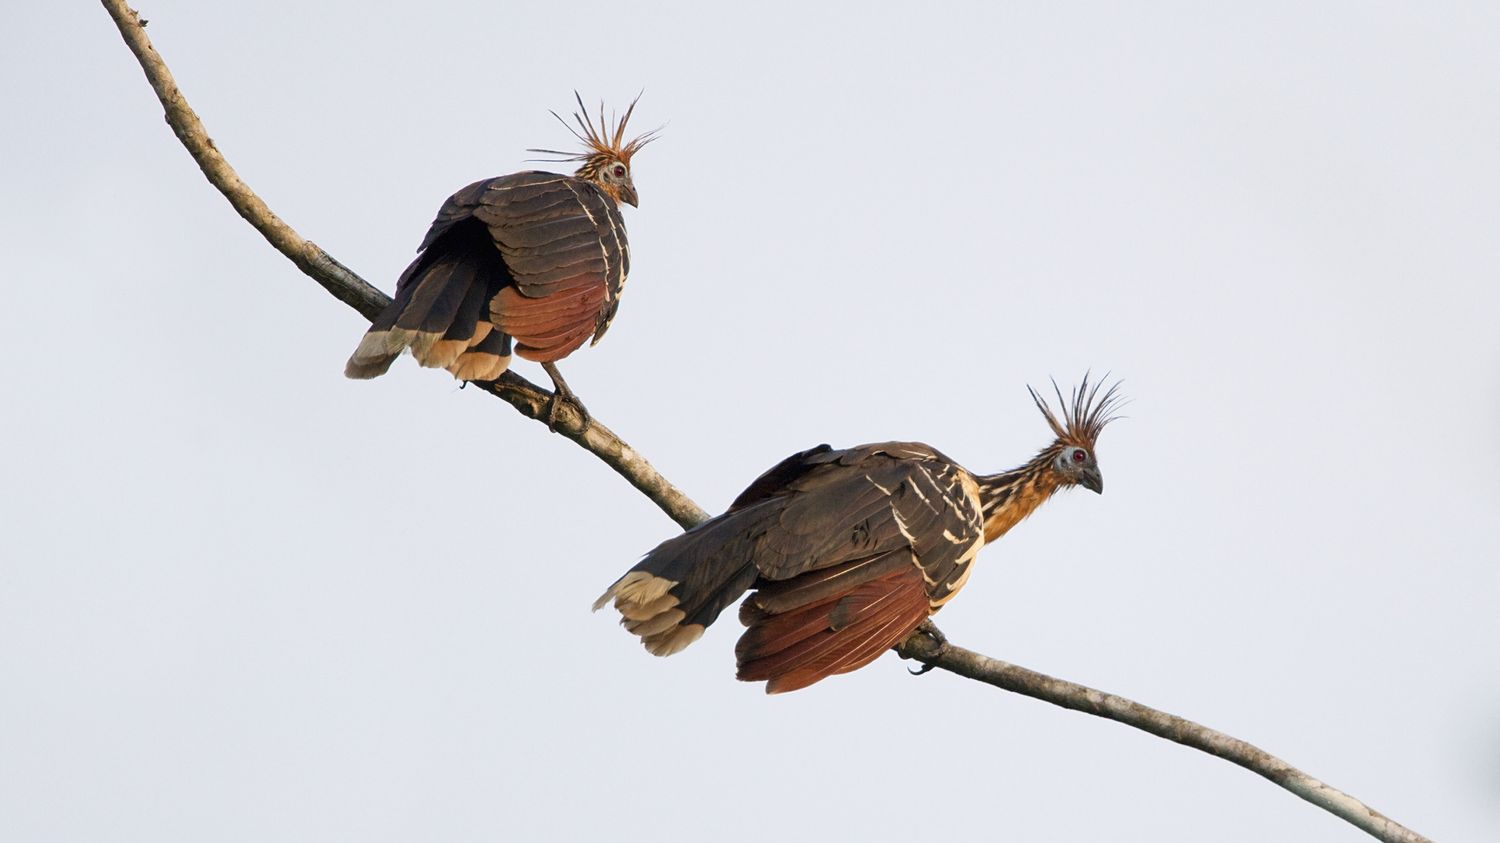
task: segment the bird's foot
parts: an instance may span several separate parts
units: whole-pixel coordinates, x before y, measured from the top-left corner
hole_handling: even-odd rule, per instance
[[[564,385],[554,391],[548,402],[544,417],[549,430],[557,433],[557,423],[560,416],[559,412],[562,404],[570,404],[578,414],[581,420],[580,430],[587,429],[591,421],[591,416],[581,400],[569,389]]]
[[[579,398],[569,387],[553,363],[542,363],[544,370],[553,381],[554,389],[545,413],[545,420],[550,431],[557,432],[557,424],[560,406],[565,402],[572,405],[581,418],[580,432],[587,429],[591,421],[591,416]]]
[[[898,648],[898,653],[904,658],[914,658],[913,648],[927,656],[930,650],[930,657],[939,657],[946,651],[948,644],[946,636],[930,619],[925,619]],[[929,662],[916,669],[907,669],[910,674],[916,676],[922,675],[932,670],[936,666]],[[926,638],[931,644],[915,643],[917,638]]]

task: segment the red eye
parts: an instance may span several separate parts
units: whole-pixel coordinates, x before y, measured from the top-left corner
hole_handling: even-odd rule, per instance
[[[1086,460],[1087,456],[1085,451],[1081,449],[1076,449],[1071,453],[1071,458],[1074,463],[1082,463]]]
[[[625,168],[620,165],[616,165],[613,169],[613,174],[617,177],[623,177],[625,174]]]

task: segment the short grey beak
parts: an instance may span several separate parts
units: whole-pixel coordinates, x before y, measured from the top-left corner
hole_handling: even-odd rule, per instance
[[[633,185],[626,185],[621,188],[621,200],[633,207],[638,207],[638,195]]]
[[[1097,468],[1089,468],[1084,473],[1080,482],[1085,487],[1097,494],[1102,494],[1103,488],[1103,482],[1102,475]]]

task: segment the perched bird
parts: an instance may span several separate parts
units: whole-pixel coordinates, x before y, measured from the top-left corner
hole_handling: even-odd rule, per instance
[[[655,130],[624,143],[625,130],[636,103],[632,103],[610,133],[601,104],[596,127],[576,93],[580,111],[573,114],[577,129],[552,112],[584,146],[582,154],[529,149],[580,163],[572,177],[538,170],[481,180],[462,189],[446,200],[419,247],[419,255],[399,278],[393,302],[376,319],[345,366],[349,378],[366,379],[385,374],[394,359],[409,347],[421,366],[445,368],[462,381],[492,381],[510,365],[512,349],[523,358],[540,362],[556,386],[547,419],[554,424],[559,400],[570,400],[587,419],[586,411],[556,369],[555,362],[575,351],[591,336],[597,344],[614,318],[629,268],[630,254],[619,203],[639,204],[630,169],[632,157],[656,136]]]
[[[754,481],[723,514],[659,545],[599,597],[595,611],[612,601],[624,624],[654,655],[671,655],[696,641],[727,605],[752,588],[739,610],[746,628],[736,647],[739,680],[767,682],[767,693],[791,691],[863,666],[907,638],[965,585],[978,550],[1007,532],[1060,489],[1078,485],[1102,494],[1103,482],[1094,448],[1098,436],[1119,406],[1115,386],[1102,393],[1085,378],[1067,402],[1057,389],[1063,419],[1059,420],[1034,390],[1030,392],[1056,438],[1025,465],[995,475],[975,475],[927,444],[893,441],[836,451],[824,444],[787,458]]]

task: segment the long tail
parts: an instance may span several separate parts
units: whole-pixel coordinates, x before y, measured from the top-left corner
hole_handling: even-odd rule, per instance
[[[654,655],[665,656],[678,652],[697,640],[720,613],[755,583],[759,574],[751,558],[752,537],[763,531],[761,522],[775,516],[776,509],[762,505],[726,513],[659,545],[601,595],[592,608],[596,611],[612,601],[626,629],[641,637],[643,645]]]
[[[346,364],[345,376],[364,380],[382,375],[407,347],[424,367],[446,368],[462,380],[495,380],[509,367],[512,340],[490,322],[488,308],[492,288],[506,277],[499,255],[487,241],[470,243],[473,233],[460,226],[432,246],[409,266],[398,281],[396,297],[374,322]]]

